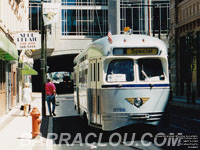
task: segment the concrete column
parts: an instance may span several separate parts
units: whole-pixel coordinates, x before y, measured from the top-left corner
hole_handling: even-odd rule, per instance
[[[108,3],[108,27],[111,27],[111,30],[112,34],[120,34],[120,0],[109,0]]]
[[[152,24],[151,20],[152,22],[151,18],[152,20],[152,15],[151,10],[152,0],[148,0],[148,6],[149,4],[148,10],[149,16],[148,14],[149,18],[149,34],[151,37],[152,33],[152,29],[151,22]]]
[[[151,33],[151,6],[150,8],[151,4],[151,0],[144,0],[144,23],[145,21],[144,28],[145,26],[144,30],[145,28],[145,34],[146,34],[150,35]]]

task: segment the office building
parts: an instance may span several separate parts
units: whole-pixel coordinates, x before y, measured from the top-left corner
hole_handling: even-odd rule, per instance
[[[200,93],[198,92],[200,89],[200,45],[199,47],[200,39],[200,0],[171,0],[170,13],[171,11],[171,20],[170,43],[170,56],[171,72],[172,86],[174,94],[180,96],[186,96],[191,98],[189,99],[195,99],[196,96],[200,98]]]

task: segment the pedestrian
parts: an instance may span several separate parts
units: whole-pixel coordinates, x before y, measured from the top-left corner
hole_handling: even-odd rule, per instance
[[[52,116],[53,113],[53,116],[56,116],[55,111],[56,104],[55,101],[56,92],[56,88],[54,84],[54,83],[51,82],[51,79],[47,79],[47,83],[45,84],[46,98],[47,103],[50,116]],[[52,105],[52,112],[51,109],[51,103]]]
[[[23,97],[24,111],[24,116],[28,117],[28,112],[29,114],[28,109],[29,106],[29,110],[30,112],[31,103],[32,91],[29,87],[29,84],[27,83],[25,83],[23,90]]]

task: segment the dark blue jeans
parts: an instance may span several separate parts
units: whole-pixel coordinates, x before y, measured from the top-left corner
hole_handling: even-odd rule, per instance
[[[55,103],[55,96],[53,95],[47,95],[47,98],[46,98],[49,112],[50,116],[53,112],[54,114],[56,104]],[[51,102],[52,104],[52,112],[51,109]]]

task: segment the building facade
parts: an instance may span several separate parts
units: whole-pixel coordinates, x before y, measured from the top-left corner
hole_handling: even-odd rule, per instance
[[[170,6],[171,18],[170,45],[170,57],[172,86],[174,94],[180,96],[184,96],[188,97],[188,104],[192,98],[193,101],[196,96],[200,98],[200,93],[198,92],[200,89],[200,45],[199,47],[200,39],[200,0],[171,0],[171,8]]]
[[[57,22],[53,24],[46,26],[47,34],[47,56],[49,61],[53,57],[60,56],[59,58],[54,60],[58,64],[62,61],[63,57],[67,59],[71,59],[68,57],[74,57],[86,48],[92,42],[97,39],[102,37],[107,36],[108,30],[111,30],[112,34],[124,34],[124,28],[128,26],[132,29],[134,34],[146,34],[160,38],[164,40],[168,45],[168,37],[170,25],[170,19],[169,12],[170,0],[101,0],[43,0],[44,3],[59,3],[61,6],[60,14]],[[30,0],[29,9],[30,14],[29,19],[30,20],[29,29],[40,32],[40,22],[41,0]],[[39,72],[40,68],[39,67],[41,55],[41,51],[39,50],[32,53],[35,62],[35,69]],[[72,64],[66,62],[66,66],[64,71],[73,71],[73,61],[69,62]],[[38,82],[40,74],[32,79]],[[35,85],[35,87],[42,87],[39,85]],[[50,69],[52,68],[50,65]]]
[[[97,39],[101,37],[106,36],[110,25],[111,26],[111,30],[115,28],[117,32],[113,31],[112,34],[119,34],[123,33],[123,29],[128,26],[133,29],[133,34],[147,34],[165,39],[166,39],[170,27],[169,4],[170,6],[169,0],[133,0],[135,1],[129,0],[77,0],[43,0],[43,2],[52,3],[60,3],[61,5],[60,17],[57,23],[47,26],[48,38],[49,55],[60,55],[73,53],[77,54],[87,47],[88,44]],[[30,0],[30,30],[40,30],[40,17],[39,13],[41,9],[41,0]],[[36,56],[40,54],[36,52],[34,57],[38,59],[40,58]],[[54,51],[50,51],[51,48]],[[117,24],[117,27],[114,26]]]
[[[26,28],[28,31],[28,8],[29,2],[25,0],[20,0],[22,1],[16,0],[1,0],[0,3],[0,117],[6,114],[7,113],[17,104],[18,100],[17,96],[18,90],[18,86],[17,77],[18,71],[17,67],[18,63],[18,51],[14,42],[14,38],[13,37],[14,33],[18,32],[19,31],[24,31]]]

